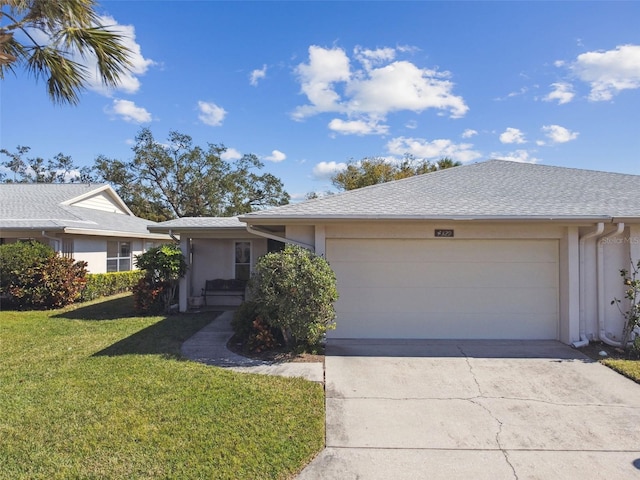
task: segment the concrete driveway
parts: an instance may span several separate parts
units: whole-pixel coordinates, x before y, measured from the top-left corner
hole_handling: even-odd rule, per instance
[[[448,479],[640,479],[640,386],[558,342],[448,341],[358,341],[330,340],[325,361],[327,422],[326,449],[300,474],[299,479]]]

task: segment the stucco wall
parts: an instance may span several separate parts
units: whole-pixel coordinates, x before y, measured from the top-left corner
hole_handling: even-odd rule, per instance
[[[191,242],[192,254],[192,263],[189,273],[190,283],[189,296],[199,296],[207,280],[219,278],[235,278],[235,241],[249,241],[251,245],[251,263],[252,269],[259,257],[267,252],[267,240],[262,238],[244,239],[217,239],[193,238]]]
[[[315,243],[317,253],[324,253],[327,239],[338,238],[366,239],[377,238],[408,238],[425,239],[434,238],[435,229],[454,229],[454,239],[557,239],[559,251],[559,272],[560,339],[567,344],[579,339],[580,314],[584,316],[588,336],[594,340],[598,335],[598,303],[596,253],[597,244],[595,239],[586,241],[584,258],[580,260],[578,244],[580,236],[593,229],[595,225],[583,226],[535,222],[512,223],[450,222],[374,222],[328,223],[314,227],[303,226],[287,227],[287,236],[293,240]],[[609,304],[613,298],[623,298],[624,290],[619,272],[623,268],[629,268],[629,262],[634,253],[640,260],[640,225],[625,228],[623,235],[606,240],[602,247],[604,288],[602,293],[606,333],[612,338],[619,338],[623,321],[618,308]],[[584,305],[581,313],[580,302],[580,268],[584,268]],[[615,225],[608,223],[604,234],[615,230]]]

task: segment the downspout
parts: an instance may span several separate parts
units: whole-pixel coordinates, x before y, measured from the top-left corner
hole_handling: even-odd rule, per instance
[[[586,334],[586,283],[585,260],[585,246],[586,240],[602,234],[604,231],[604,222],[599,222],[594,230],[583,235],[579,240],[579,255],[580,287],[579,302],[580,306],[579,319],[579,332],[580,340],[572,344],[573,347],[580,348],[588,345],[589,340]]]
[[[607,337],[605,329],[605,309],[604,286],[604,241],[609,238],[620,235],[624,230],[624,223],[619,222],[616,230],[599,238],[597,245],[597,281],[598,303],[598,321],[599,331],[598,335],[600,340],[608,345],[615,347],[620,347],[622,346],[621,342],[613,340]]]
[[[315,252],[315,246],[302,242],[286,238],[287,237],[281,237],[271,233],[259,230],[248,224],[246,226],[246,230],[250,233],[255,235],[285,243],[293,244],[309,250],[312,252]]]
[[[170,228],[168,233],[171,238],[177,243],[180,243],[180,240],[174,235],[172,230]]]
[[[60,243],[61,240],[58,238],[50,236],[45,233],[47,232],[43,230],[41,233],[41,236],[50,240],[54,240],[52,241],[56,242],[56,247],[54,247],[56,253],[60,253],[60,249],[61,250],[59,247]]]

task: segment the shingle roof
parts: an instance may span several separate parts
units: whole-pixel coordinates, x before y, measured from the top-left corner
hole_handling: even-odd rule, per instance
[[[75,206],[64,205],[63,202],[103,189],[106,185],[86,184],[0,184],[0,230],[37,230],[60,231],[67,229],[79,229],[89,231],[109,233],[118,232],[123,234],[139,236],[151,236],[146,226],[154,222],[130,215],[114,213]]]
[[[162,222],[153,225],[148,228],[152,231],[156,231],[165,232],[171,229],[177,231],[183,230],[214,229],[238,229],[246,230],[246,224],[239,221],[237,217],[184,217],[176,219]]]
[[[291,218],[324,219],[401,219],[486,218],[574,219],[622,217],[640,219],[640,175],[632,175],[494,160],[456,167],[392,182],[376,185],[273,209],[249,213],[239,218],[250,223]]]

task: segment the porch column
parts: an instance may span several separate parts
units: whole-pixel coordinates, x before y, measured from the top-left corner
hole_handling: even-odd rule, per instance
[[[188,270],[184,277],[180,278],[179,295],[179,312],[185,312],[188,310],[188,301],[191,290],[191,280],[192,258],[190,249],[191,241],[190,237],[183,237],[181,234],[180,244],[180,248],[186,260]]]
[[[325,225],[315,225],[315,237],[314,241],[315,249],[315,253],[319,256],[326,257],[325,246]]]
[[[567,227],[566,236],[560,241],[560,297],[559,308],[560,319],[559,337],[560,341],[567,344],[580,340],[580,281],[579,258],[579,234],[578,227]]]

